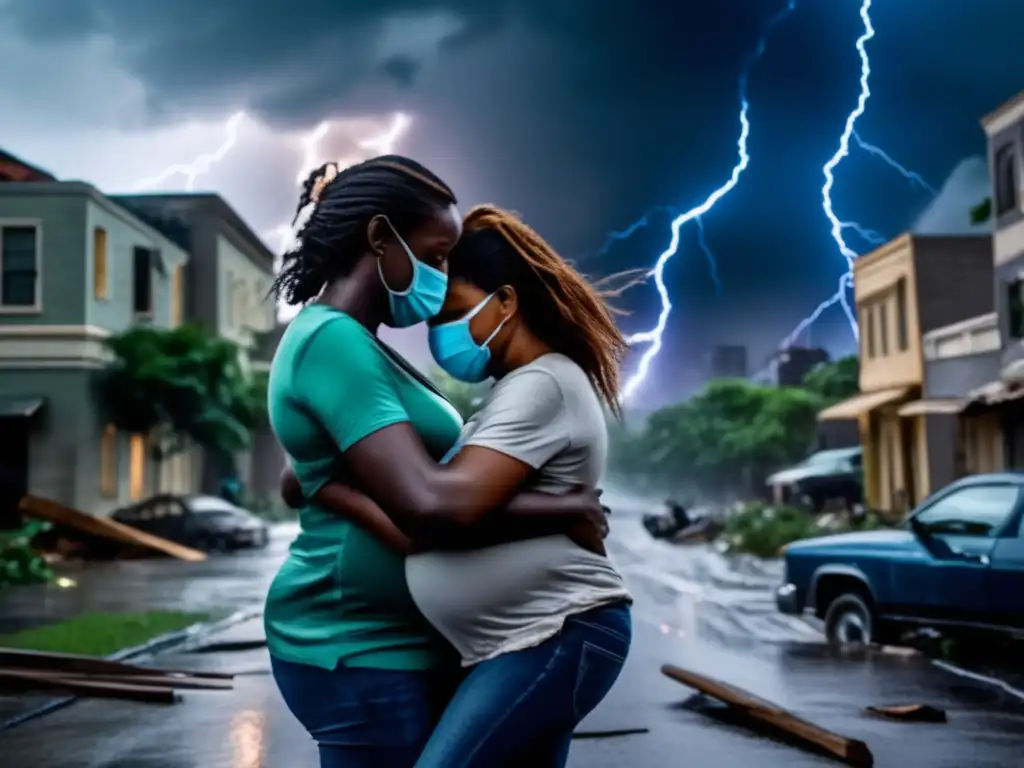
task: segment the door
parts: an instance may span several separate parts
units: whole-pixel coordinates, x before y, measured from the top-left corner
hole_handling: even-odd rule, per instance
[[[20,515],[17,510],[22,497],[28,490],[29,419],[20,416],[15,417],[0,417],[0,495],[0,529],[20,528],[21,522]]]
[[[992,552],[989,573],[988,593],[990,597],[989,610],[993,622],[1002,625],[1024,628],[1024,517],[1013,521],[1013,525],[998,539]]]
[[[922,615],[936,619],[966,621],[984,621],[992,606],[989,587],[989,569],[996,545],[1016,511],[1020,500],[1020,488],[1015,484],[991,483],[960,488],[937,499],[914,516],[915,527],[921,536],[921,542],[931,556],[929,567],[921,576],[928,579],[928,604],[923,606]]]

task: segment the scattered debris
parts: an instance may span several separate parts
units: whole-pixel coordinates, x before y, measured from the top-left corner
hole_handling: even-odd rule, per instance
[[[664,665],[661,672],[674,680],[723,702],[730,707],[738,710],[745,716],[783,732],[802,745],[832,756],[856,768],[872,768],[874,757],[865,743],[836,734],[804,720],[785,710],[744,690],[672,665]]]
[[[153,703],[173,703],[177,700],[176,689],[232,690],[232,674],[152,669],[99,658],[70,654],[50,653],[0,648],[0,691],[7,693],[23,693],[59,690],[75,695],[125,699]]]
[[[644,727],[642,728],[634,728],[613,730],[593,731],[577,731],[573,733],[572,739],[592,739],[609,738],[640,734],[645,734],[650,732],[649,728]]]
[[[188,653],[217,653],[240,652],[262,649],[267,647],[267,642],[265,638],[258,640],[247,640],[218,642],[202,645],[188,649]]]
[[[866,712],[873,715],[909,722],[942,723],[947,722],[947,716],[944,710],[928,705],[917,704],[913,705],[883,706],[869,706],[865,708]]]
[[[145,550],[156,551],[189,562],[199,562],[206,559],[205,553],[138,530],[129,526],[105,517],[92,516],[50,500],[26,494],[21,500],[19,509],[27,517],[44,520],[62,528],[81,532],[90,536]]]

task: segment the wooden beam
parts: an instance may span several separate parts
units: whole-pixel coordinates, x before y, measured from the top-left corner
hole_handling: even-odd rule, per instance
[[[78,696],[125,699],[150,703],[175,703],[179,698],[173,689],[148,686],[138,686],[121,683],[107,682],[91,682],[62,678],[58,674],[38,672],[23,672],[1,671],[0,676],[0,690],[21,693],[43,690],[65,691]]]
[[[233,675],[226,673],[153,669],[100,658],[75,654],[0,648],[0,666],[26,671],[63,672],[77,674],[117,675],[123,677],[135,675],[171,677],[178,676],[218,680],[231,680]]]
[[[51,500],[26,494],[22,499],[19,508],[24,515],[56,524],[68,526],[96,536],[155,551],[189,562],[200,562],[206,560],[206,554],[200,551],[139,530],[106,517],[93,516],[65,506]]]
[[[774,704],[736,687],[672,665],[664,665],[661,670],[663,674],[674,680],[723,702],[751,718],[783,731],[799,742],[827,753],[856,768],[873,768],[873,756],[865,743],[836,734],[800,718]]]
[[[233,690],[232,681],[216,680],[186,676],[173,676],[156,674],[150,675],[130,675],[32,671],[0,667],[0,678],[7,673],[37,675],[44,675],[50,678],[74,682],[95,683],[114,683],[139,687],[150,687],[175,690],[180,689],[209,690]]]

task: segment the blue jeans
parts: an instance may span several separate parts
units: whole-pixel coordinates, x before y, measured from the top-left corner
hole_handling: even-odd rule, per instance
[[[533,648],[511,652],[476,665],[463,680],[415,765],[419,768],[497,768],[522,765],[531,768],[562,768],[566,763],[574,727],[603,700],[622,670],[631,642],[631,619],[628,606],[621,603],[589,611],[569,618],[560,634]]]
[[[435,726],[452,687],[437,672],[341,667],[333,671],[271,658],[273,675],[287,706],[318,744],[321,768],[412,768]]]

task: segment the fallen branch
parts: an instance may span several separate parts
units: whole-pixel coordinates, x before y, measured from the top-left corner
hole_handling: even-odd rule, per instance
[[[802,744],[819,750],[857,768],[872,768],[874,757],[865,743],[836,734],[802,719],[783,709],[744,690],[672,665],[664,665],[661,670],[663,674],[685,685],[721,701],[750,718],[759,721],[784,732]]]
[[[21,670],[35,670],[49,672],[57,671],[76,674],[91,675],[113,675],[124,677],[140,675],[147,676],[203,678],[213,680],[231,680],[232,674],[209,672],[195,672],[155,669],[89,656],[75,654],[0,648],[0,667]]]
[[[154,674],[150,675],[131,675],[80,673],[53,671],[33,671],[0,667],[0,677],[6,674],[44,676],[49,679],[56,679],[74,682],[97,683],[114,683],[125,685],[171,689],[218,690],[233,690],[233,683],[229,680],[211,679],[192,676]]]
[[[649,733],[649,728],[637,728],[597,731],[577,731],[573,733],[572,738],[577,740],[588,739],[610,738],[623,736]]]

